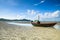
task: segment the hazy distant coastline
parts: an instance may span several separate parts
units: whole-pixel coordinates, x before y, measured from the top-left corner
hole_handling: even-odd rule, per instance
[[[14,20],[8,19],[0,18],[0,21],[31,21],[33,20],[23,19],[12,19]]]
[[[0,22],[1,21],[13,22],[24,23],[32,23],[30,22],[34,20],[22,19],[12,19],[14,20],[8,19],[0,18]],[[53,22],[60,23],[60,21],[39,21],[41,22],[45,22],[43,23],[48,22]]]

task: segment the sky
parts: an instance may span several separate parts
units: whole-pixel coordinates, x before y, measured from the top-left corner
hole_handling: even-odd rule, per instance
[[[38,18],[38,14],[40,17],[40,19],[38,20],[43,21],[60,21],[60,0],[0,0],[0,18],[11,19],[24,19],[37,20]]]

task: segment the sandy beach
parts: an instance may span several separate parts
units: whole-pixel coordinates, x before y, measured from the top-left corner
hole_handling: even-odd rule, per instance
[[[27,26],[27,27],[15,25],[6,23],[7,22],[0,22],[0,40],[60,40],[60,30],[55,29],[51,27],[31,27]]]

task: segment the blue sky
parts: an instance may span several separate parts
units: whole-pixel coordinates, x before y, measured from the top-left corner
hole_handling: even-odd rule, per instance
[[[60,0],[0,0],[0,18],[11,19],[27,19],[36,20],[37,19],[37,15],[41,16],[40,17],[40,20],[43,21],[60,21]]]

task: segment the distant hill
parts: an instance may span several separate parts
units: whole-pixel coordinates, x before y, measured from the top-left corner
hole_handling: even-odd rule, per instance
[[[0,18],[0,21],[9,21],[9,19]]]
[[[18,19],[20,20],[16,19],[12,20],[8,19],[0,18],[0,21],[31,21],[33,20],[23,19]]]
[[[11,21],[30,21],[32,20],[24,19],[18,19],[20,20],[16,19]]]

